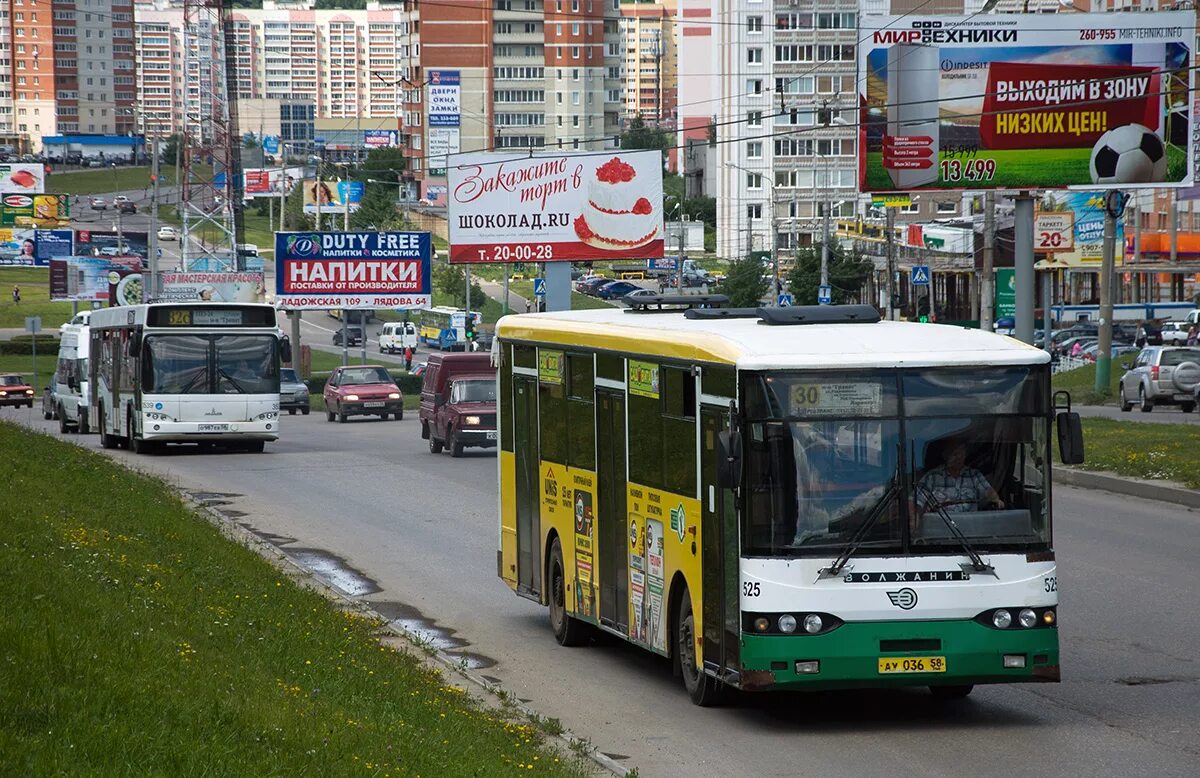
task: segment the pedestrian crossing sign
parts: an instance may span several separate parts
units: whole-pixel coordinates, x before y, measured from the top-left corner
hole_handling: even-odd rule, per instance
[[[915,285],[929,285],[931,275],[929,266],[924,266],[918,265],[912,267],[910,284]]]
[[[545,278],[534,278],[534,295],[540,297],[545,296],[546,292],[545,285]]]

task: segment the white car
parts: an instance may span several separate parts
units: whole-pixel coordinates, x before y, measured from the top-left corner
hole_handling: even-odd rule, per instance
[[[176,229],[171,226],[161,226],[157,232],[157,237],[159,240],[170,241],[175,241],[179,240],[179,235]]]
[[[113,198],[113,203],[114,207],[119,206],[124,203],[129,202],[129,198],[124,195],[118,195]]]
[[[1177,345],[1181,346],[1186,344],[1190,327],[1192,326],[1185,322],[1165,322],[1162,326],[1161,330],[1163,345]]]

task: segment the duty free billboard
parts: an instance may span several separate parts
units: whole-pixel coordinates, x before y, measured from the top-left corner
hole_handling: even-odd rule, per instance
[[[1195,18],[1191,11],[1126,14],[975,15],[970,17],[864,16],[859,49],[860,185],[863,191],[879,192],[930,189],[1044,189],[1093,186],[1119,187],[1189,185],[1195,179],[1193,61]]]
[[[431,235],[426,232],[276,232],[275,237],[275,260],[276,300],[282,308],[290,310],[356,309],[390,308],[395,309],[428,308],[431,304]]]

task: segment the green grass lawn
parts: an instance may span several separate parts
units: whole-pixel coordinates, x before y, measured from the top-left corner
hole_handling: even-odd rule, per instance
[[[1088,405],[1115,404],[1117,396],[1120,377],[1126,372],[1121,366],[1121,362],[1132,362],[1135,355],[1126,355],[1111,361],[1109,388],[1107,396],[1096,393],[1095,388],[1096,368],[1094,364],[1088,365],[1064,372],[1055,374],[1052,378],[1052,391],[1064,390],[1070,392],[1073,403]]]
[[[71,318],[71,302],[51,302],[49,298],[48,268],[18,268],[0,267],[0,328],[24,328],[26,316],[41,316],[43,330],[56,330],[58,326]],[[14,285],[20,285],[22,302],[18,304],[12,302],[11,292]]]
[[[6,423],[0,423],[0,449],[19,453],[0,462],[6,504],[0,600],[9,604],[0,626],[0,651],[6,670],[0,688],[0,751],[11,774],[314,775],[586,775],[589,767],[572,754],[550,750],[544,732],[557,730],[553,723],[535,724],[477,704],[450,678],[424,664],[418,652],[395,649],[377,639],[381,623],[353,610],[340,610],[320,594],[296,584],[254,552],[225,538],[219,529],[184,505],[161,480],[130,472],[97,453]]]
[[[77,195],[106,194],[112,192],[151,188],[150,166],[134,167],[125,167],[93,169],[61,173],[53,172],[46,181],[46,192],[66,193]],[[162,166],[159,173],[163,176],[162,185],[174,185],[174,166]]]
[[[1091,185],[1088,169],[1090,149],[993,150],[980,150],[975,159],[995,159],[997,167],[992,186],[1011,189],[1032,188],[1059,188],[1069,185]],[[882,152],[868,152],[867,189],[885,191],[894,188],[891,178],[882,166]],[[1179,180],[1187,155],[1182,151],[1168,144],[1168,180]],[[970,187],[971,181],[939,181],[937,187],[954,188]]]
[[[1165,424],[1130,422],[1099,418],[1083,418],[1085,463],[1079,467],[1086,470],[1107,471],[1129,477],[1178,481],[1192,489],[1200,489],[1200,460],[1196,455],[1197,431],[1191,424]]]
[[[43,354],[39,348],[36,364],[37,381],[33,384],[34,374],[34,358],[30,355],[0,355],[0,374],[9,373],[18,373],[24,376],[26,380],[30,382],[38,393],[39,398],[42,390],[49,382],[55,370],[57,359],[57,351],[53,350],[48,354]]]

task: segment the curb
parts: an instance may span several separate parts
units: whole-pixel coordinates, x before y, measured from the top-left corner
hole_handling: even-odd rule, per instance
[[[1161,483],[1132,479],[1102,472],[1090,472],[1059,466],[1054,468],[1054,476],[1059,484],[1089,489],[1096,489],[1134,497],[1170,503],[1200,510],[1200,492],[1170,483]]]
[[[536,725],[543,717],[497,684],[462,666],[459,659],[425,646],[420,636],[373,610],[365,603],[337,589],[315,573],[289,557],[285,551],[260,537],[214,506],[200,500],[173,483],[174,493],[197,514],[214,524],[232,540],[257,553],[267,561],[274,564],[298,584],[320,592],[328,599],[342,604],[344,608],[373,616],[383,624],[382,630],[403,641],[411,648],[413,657],[424,656],[440,665],[446,673],[456,675],[493,699],[519,712]],[[543,733],[547,740],[556,740],[569,752],[581,753],[599,767],[618,777],[627,776],[632,771],[598,749],[590,741],[563,729],[559,734]],[[139,473],[155,478],[163,476],[137,469]]]

